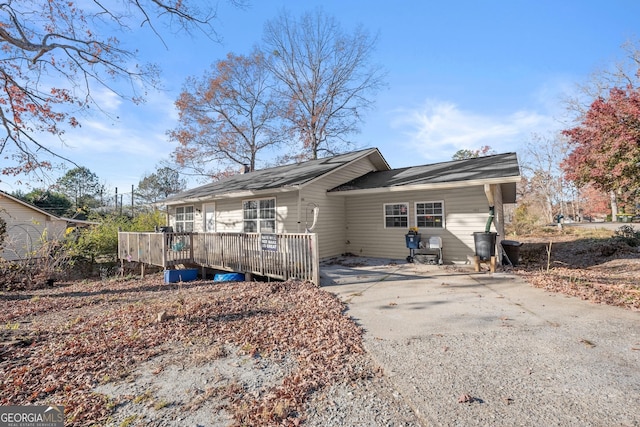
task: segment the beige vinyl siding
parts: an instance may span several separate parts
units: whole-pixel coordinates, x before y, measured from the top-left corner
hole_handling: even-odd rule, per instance
[[[363,158],[329,174],[304,187],[301,194],[301,233],[305,228],[306,217],[305,213],[311,203],[317,204],[319,208],[318,222],[313,232],[318,234],[319,250],[320,259],[341,255],[347,251],[346,211],[345,198],[341,197],[327,196],[327,190],[345,183],[376,169],[368,158]],[[313,218],[309,216],[309,227]]]
[[[176,208],[180,206],[194,206],[194,232],[204,232],[204,203],[215,203],[215,226],[217,232],[243,232],[243,201],[275,198],[276,202],[276,225],[278,233],[297,232],[298,226],[298,219],[297,206],[298,204],[297,191],[272,194],[262,194],[258,196],[249,196],[241,198],[221,199],[209,202],[170,206],[169,208],[170,224],[175,230],[175,218]]]
[[[242,232],[243,228],[242,199],[222,199],[214,201],[216,205],[215,218],[215,228],[217,232]],[[199,218],[200,227],[202,230],[202,218]]]
[[[320,258],[325,258],[342,254],[346,251],[346,231],[345,227],[346,217],[344,197],[327,197],[327,190],[338,186],[377,169],[369,157],[365,157],[327,174],[308,184],[304,185],[300,191],[277,192],[272,194],[263,194],[253,197],[213,199],[207,202],[178,205],[169,207],[169,224],[175,228],[175,217],[176,207],[194,205],[194,232],[204,232],[203,203],[215,203],[215,210],[216,232],[241,232],[243,227],[242,200],[276,197],[277,227],[279,233],[293,233],[304,232],[307,226],[311,226],[313,221],[312,208],[314,203],[319,209],[318,221],[313,231],[318,234]]]
[[[419,230],[424,241],[431,236],[440,236],[443,241],[443,254],[445,262],[466,263],[468,255],[473,255],[474,249],[473,232],[484,231],[489,209],[483,186],[473,186],[465,188],[446,190],[394,192],[365,195],[356,195],[336,198],[345,199],[347,216],[347,236],[348,243],[346,251],[356,255],[382,258],[405,259],[410,253],[406,247],[405,236],[409,228],[385,228],[383,206],[387,203],[409,203],[409,226],[415,226],[415,202],[444,201],[445,228],[423,228]]]
[[[64,239],[67,228],[67,221],[60,219],[55,219],[46,221],[47,235],[48,240],[59,240]]]
[[[64,235],[66,227],[66,221],[49,216],[27,206],[0,195],[0,216],[7,222],[7,233],[3,244],[4,248],[0,253],[0,257],[9,260],[15,260],[29,258],[40,246],[41,239],[45,237],[49,240],[61,239]]]

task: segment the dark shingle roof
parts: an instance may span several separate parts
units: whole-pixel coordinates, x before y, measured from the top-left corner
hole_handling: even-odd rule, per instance
[[[351,162],[365,156],[377,153],[379,157],[379,167],[388,169],[388,166],[376,148],[372,148],[320,159],[270,168],[233,176],[176,194],[166,199],[160,203],[174,203],[191,200],[205,199],[211,197],[248,191],[256,191],[273,190],[302,185]]]
[[[518,178],[520,174],[516,153],[503,154],[418,166],[381,171],[371,172],[335,188],[329,191],[338,191],[361,190],[413,185],[433,184],[502,178]]]

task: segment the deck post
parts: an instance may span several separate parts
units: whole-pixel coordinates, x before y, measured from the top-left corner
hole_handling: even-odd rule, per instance
[[[193,263],[194,259],[194,234],[192,231],[189,235],[190,242],[189,247],[189,258]]]
[[[319,249],[317,237],[317,233],[312,233],[310,239],[311,251],[312,273],[313,281],[316,285],[316,286],[320,287],[320,282],[319,259]]]
[[[163,233],[161,241],[162,259],[162,266],[166,271],[167,263],[167,237],[165,233]]]
[[[262,234],[259,235],[260,247],[260,265],[259,263],[260,274],[264,276],[264,254],[265,252],[262,247]]]

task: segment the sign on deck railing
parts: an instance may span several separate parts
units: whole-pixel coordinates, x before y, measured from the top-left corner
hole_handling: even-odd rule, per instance
[[[316,233],[257,234],[259,233],[162,233],[118,232],[118,249],[119,259],[154,265],[167,268],[177,264],[196,264],[200,266],[253,274],[286,280],[292,278],[311,281],[319,285],[319,263]]]
[[[261,234],[261,249],[264,251],[277,251],[277,235],[275,234]]]

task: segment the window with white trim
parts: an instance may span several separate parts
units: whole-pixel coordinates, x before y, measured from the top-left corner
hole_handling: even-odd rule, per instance
[[[276,233],[276,201],[275,197],[270,199],[265,199],[249,200],[243,201],[243,231],[249,233]]]
[[[176,208],[175,223],[175,228],[176,232],[192,232],[194,229],[194,206],[181,206]]]
[[[384,204],[384,212],[385,228],[408,228],[408,203],[397,203],[395,204]]]
[[[419,228],[444,228],[444,206],[443,201],[435,201],[431,202],[415,202],[416,216],[416,226]]]

